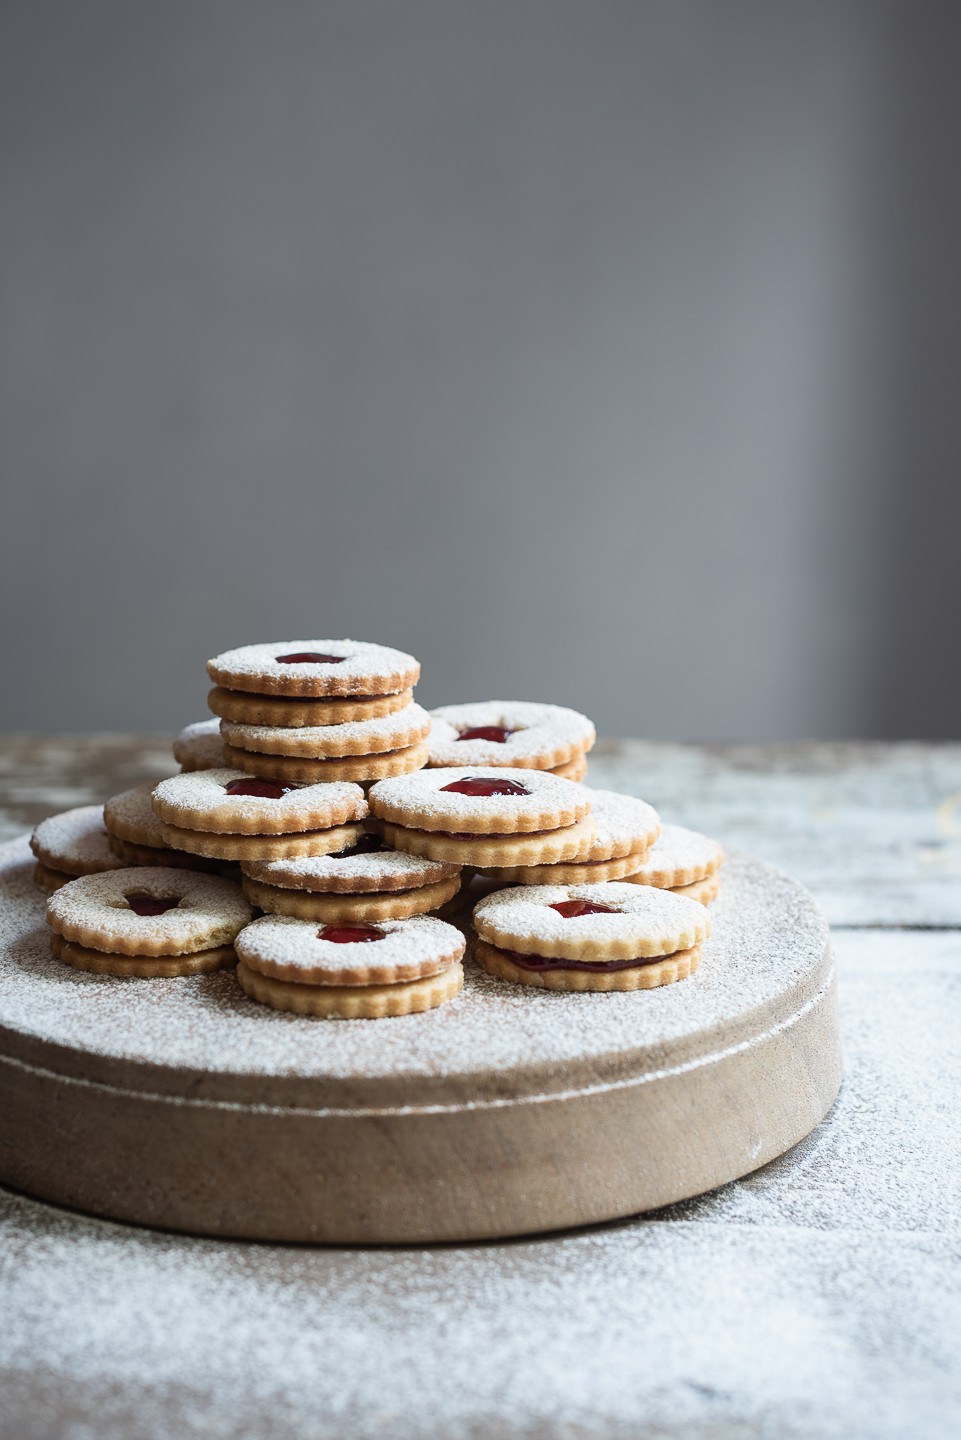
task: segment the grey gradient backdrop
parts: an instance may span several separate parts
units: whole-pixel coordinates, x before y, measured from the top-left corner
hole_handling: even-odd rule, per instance
[[[554,699],[588,710],[606,733],[722,737],[956,734],[961,700],[960,422],[958,4],[763,0],[508,0],[308,0],[4,1],[0,13],[1,274],[3,727],[173,727],[204,714],[204,658],[244,640],[352,635],[412,648],[424,662],[424,703],[491,696]]]

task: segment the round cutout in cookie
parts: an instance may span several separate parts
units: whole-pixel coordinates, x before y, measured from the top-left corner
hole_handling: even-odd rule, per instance
[[[276,727],[244,725],[222,720],[220,727],[224,742],[234,750],[240,749],[266,755],[319,761],[352,757],[365,757],[406,749],[425,739],[430,729],[430,716],[419,706],[413,703],[403,709],[384,716],[347,723],[320,727]]]
[[[31,850],[46,872],[68,878],[122,868],[122,864],[111,851],[103,814],[103,806],[87,805],[53,815],[38,823],[30,838]]]
[[[267,915],[248,925],[236,942],[237,957],[249,969],[282,981],[314,986],[347,986],[393,985],[439,974],[464,956],[465,937],[452,926],[432,916],[380,921],[377,926],[314,922],[281,915]]]
[[[516,701],[485,701],[439,707],[431,712],[430,755],[428,764],[431,768],[467,765],[550,770],[581,758],[594,745],[596,734],[592,721],[578,712],[556,705]]]
[[[710,935],[711,923],[704,905],[662,889],[617,882],[597,885],[535,886],[500,890],[480,901],[474,910],[473,921],[478,937],[497,948],[537,959],[577,962],[631,962],[699,947]]]
[[[287,835],[298,832],[319,831],[366,818],[368,804],[359,786],[352,784],[301,785],[257,777],[236,769],[217,769],[178,775],[163,781],[153,789],[152,808],[164,826],[191,831],[201,831],[235,835]]]
[[[667,823],[663,826],[660,834],[647,855],[630,878],[633,883],[674,889],[703,880],[717,872],[723,861],[723,849],[718,843],[703,834],[679,825]]]
[[[223,744],[219,723],[216,719],[195,722],[186,726],[180,731],[173,744],[173,756],[184,772],[206,769],[223,768],[225,764]]]
[[[366,720],[389,715],[405,708],[413,702],[413,689],[407,689],[394,694],[320,699],[257,695],[215,687],[208,694],[208,706],[216,716],[243,725],[294,728],[314,728]]]
[[[46,921],[59,936],[84,948],[137,957],[182,955],[229,945],[252,917],[254,911],[238,886],[224,878],[162,868],[143,867],[80,877],[54,892],[47,904]]]
[[[251,692],[260,695],[322,698],[348,696],[368,697],[399,692],[414,687],[420,675],[420,664],[413,656],[385,646],[347,639],[272,642],[244,646],[224,652],[207,662],[208,673],[217,686],[232,690]]]
[[[513,837],[530,832],[543,832],[570,826],[590,814],[589,792],[582,786],[540,770],[475,767],[435,768],[376,783],[367,795],[372,813],[381,819],[409,830],[438,831],[459,837],[495,835]]]
[[[243,880],[243,889],[251,903],[263,911],[308,920],[332,922],[376,922],[388,919],[401,919],[436,911],[452,899],[460,887],[459,874],[449,879],[402,891],[378,892],[324,893],[269,885],[245,876]]]

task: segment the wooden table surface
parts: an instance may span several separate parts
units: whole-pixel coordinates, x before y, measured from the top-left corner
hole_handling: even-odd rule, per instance
[[[433,1248],[319,1249],[206,1241],[97,1222],[0,1189],[0,1436],[3,1440],[231,1437],[478,1440],[483,1437],[745,1440],[749,1437],[957,1438],[961,1417],[961,745],[825,744],[709,747],[609,740],[592,755],[590,782],[644,795],[668,818],[711,832],[726,844],[782,866],[809,885],[831,921],[839,963],[846,1080],[827,1121],[789,1155],[720,1191],[642,1218],[528,1241]],[[16,836],[45,815],[171,771],[166,738],[9,738],[0,745],[0,839]]]

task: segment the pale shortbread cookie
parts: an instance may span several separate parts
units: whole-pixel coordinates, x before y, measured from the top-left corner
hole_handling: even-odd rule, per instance
[[[276,1009],[316,1018],[349,1020],[356,1019],[374,1020],[423,1013],[454,999],[463,987],[463,966],[458,961],[436,975],[413,981],[381,986],[340,986],[293,983],[262,975],[242,963],[238,965],[236,974],[242,989],[253,1000]]]
[[[281,980],[309,985],[356,986],[396,984],[437,974],[462,958],[466,941],[457,929],[434,917],[424,916],[399,920],[385,920],[376,926],[322,925],[288,916],[269,915],[256,920],[243,931],[236,942],[237,957],[251,970]],[[337,941],[324,937],[327,930],[337,936],[347,936],[356,928],[357,939]]]
[[[272,886],[317,892],[379,892],[412,889],[455,878],[459,875],[459,867],[431,860],[389,848],[378,834],[364,832],[355,843],[339,852],[293,860],[245,863],[244,872],[256,881]]]
[[[412,889],[381,892],[322,893],[265,884],[247,875],[243,876],[243,889],[251,903],[263,911],[308,920],[332,922],[375,922],[388,919],[400,919],[435,911],[452,899],[460,887],[459,871],[454,877]]]
[[[205,861],[199,863],[194,855],[172,846],[163,837],[161,824],[152,807],[153,782],[149,782],[109,798],[103,808],[103,821],[108,833],[108,845],[121,866],[140,865],[163,865],[173,868],[202,869],[207,870],[215,868]]]
[[[225,745],[225,752],[230,763],[250,773],[278,779],[285,782],[321,785],[345,781],[364,783],[387,777],[406,774],[422,768],[426,763],[427,747],[424,742],[400,750],[381,754],[317,760],[260,754]]]
[[[549,864],[484,867],[481,873],[503,886],[516,885],[571,884],[599,883],[631,878],[633,872],[646,855],[646,850],[605,861],[583,861],[579,860]]]
[[[473,957],[482,969],[505,981],[561,992],[625,992],[658,988],[689,977],[697,969],[700,958],[699,947],[637,963],[628,967],[604,972],[581,969],[531,969],[521,963],[519,958],[477,939],[472,948]]]
[[[224,719],[219,724],[224,742],[234,748],[268,755],[319,760],[377,754],[408,748],[427,737],[431,727],[430,715],[421,707],[413,703],[402,710],[383,716],[347,723],[317,727],[276,727],[239,724]]]
[[[630,878],[634,883],[665,888],[675,888],[688,885],[714,874],[722,866],[723,852],[721,845],[702,834],[676,824],[665,824],[647,856]]]
[[[349,783],[307,786],[278,784],[267,778],[256,794],[249,775],[240,769],[217,769],[178,775],[159,783],[153,791],[152,806],[163,825],[191,831],[203,831],[237,835],[281,835],[326,829],[366,817],[368,805],[359,786]]]
[[[257,860],[270,860],[317,855],[344,849],[355,841],[362,832],[362,823],[351,824],[322,830],[293,832],[288,834],[252,835],[195,830],[164,824],[162,830],[169,843],[193,855],[221,861],[247,862]]]
[[[573,760],[565,764],[550,768],[549,772],[574,781],[583,781],[588,773],[588,763],[585,755],[579,755]]]
[[[265,695],[279,695],[300,697],[371,696],[402,691],[415,685],[420,675],[420,664],[413,656],[381,645],[347,639],[273,642],[249,645],[225,652],[208,661],[207,668],[211,678],[218,686]]]
[[[589,815],[590,795],[583,786],[539,770],[513,769],[508,773],[501,767],[456,767],[448,769],[432,769],[380,782],[372,787],[368,797],[371,810],[379,818],[411,830],[438,831],[459,837],[489,835],[512,836],[528,832],[542,832],[569,826]],[[472,788],[486,793],[469,793]]]
[[[123,867],[136,866],[167,866],[171,868],[181,868],[219,873],[220,862],[202,857],[168,845],[156,846],[140,845],[111,834],[109,838],[110,849]],[[158,834],[164,828],[158,824]]]
[[[86,805],[48,817],[36,826],[30,838],[30,848],[45,870],[72,878],[77,876],[122,868],[122,864],[111,851],[101,805]]]
[[[316,699],[279,696],[264,696],[215,687],[208,693],[208,706],[215,715],[232,722],[248,725],[297,728],[336,725],[385,716],[405,708],[413,701],[413,690],[409,688],[392,694],[375,696]]]
[[[550,770],[574,761],[593,746],[597,735],[592,722],[579,712],[556,705],[517,701],[485,701],[439,707],[431,712],[429,767],[490,766]]]
[[[526,884],[565,884],[597,882],[634,874],[658,837],[660,822],[656,811],[644,801],[627,795],[584,787],[590,802],[590,818],[594,828],[594,837],[590,848],[578,862],[552,866],[518,866],[497,869],[492,876],[496,879]]]
[[[681,895],[705,905],[711,904],[717,897],[720,891],[721,883],[720,874],[716,872],[700,880],[685,886],[671,887],[670,893]]]
[[[381,826],[385,838],[392,847],[418,855],[458,865],[466,865],[481,869],[513,865],[545,864],[576,859],[589,848],[594,835],[589,817],[572,825],[542,832],[501,835],[453,835],[435,831],[417,830],[385,822]]]
[[[78,876],[51,868],[38,861],[33,867],[33,880],[36,886],[47,893],[51,893]]]
[[[221,877],[146,867],[81,877],[62,887],[48,900],[46,918],[50,927],[65,939],[83,947],[118,954],[143,957],[187,954],[231,944],[241,929],[252,919],[253,910],[237,885]],[[141,905],[146,910],[167,902],[174,902],[160,913],[137,913]]]
[[[629,960],[665,955],[697,947],[710,935],[711,923],[704,905],[666,890],[623,883],[584,885],[521,887],[498,891],[477,903],[472,920],[479,937],[497,948],[542,958],[587,962]],[[562,913],[556,905],[573,911],[579,904],[598,908],[596,913]]]
[[[130,956],[96,950],[72,943],[55,932],[51,936],[51,950],[56,957],[73,968],[93,973],[130,978],[171,978],[212,972],[235,964],[234,946],[228,945],[181,955],[167,956]]]
[[[201,769],[223,768],[225,764],[223,744],[218,720],[205,720],[190,724],[180,731],[173,744],[173,756],[185,772]]]

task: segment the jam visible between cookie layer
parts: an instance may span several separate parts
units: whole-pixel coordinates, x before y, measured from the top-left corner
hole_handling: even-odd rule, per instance
[[[124,897],[130,910],[139,916],[157,916],[179,906],[181,900],[180,896],[157,897],[142,893],[137,892],[128,894]]]
[[[278,799],[298,788],[294,785],[286,785],[276,781],[251,777],[247,779],[239,779],[229,782],[224,788],[227,794],[262,798]]]
[[[581,899],[571,899],[553,904],[549,908],[553,910],[565,918],[577,918],[582,916],[603,913],[625,913],[612,906],[596,903]]]
[[[372,853],[380,852],[388,848],[382,837],[375,833],[365,832],[356,842],[337,852],[332,853],[328,858],[336,860]]]
[[[386,932],[374,926],[359,926],[330,924],[322,927],[317,933],[317,938],[337,944],[348,943],[366,943],[376,941],[386,937]]]
[[[336,656],[319,652],[304,651],[291,653],[274,657],[276,661],[287,664],[304,663],[314,663],[333,664],[340,663],[345,660],[347,656]]]
[[[502,744],[516,731],[506,727],[491,725],[470,728],[461,732],[457,737],[457,741],[479,740]]]
[[[545,957],[492,947],[520,968],[532,971],[573,970],[601,973],[643,966],[655,963],[670,957],[663,955],[604,961],[579,961],[563,958]]]
[[[518,782],[507,778],[481,777],[466,777],[441,787],[440,793],[454,793],[472,797],[488,797],[502,795],[530,795],[531,791]]]

